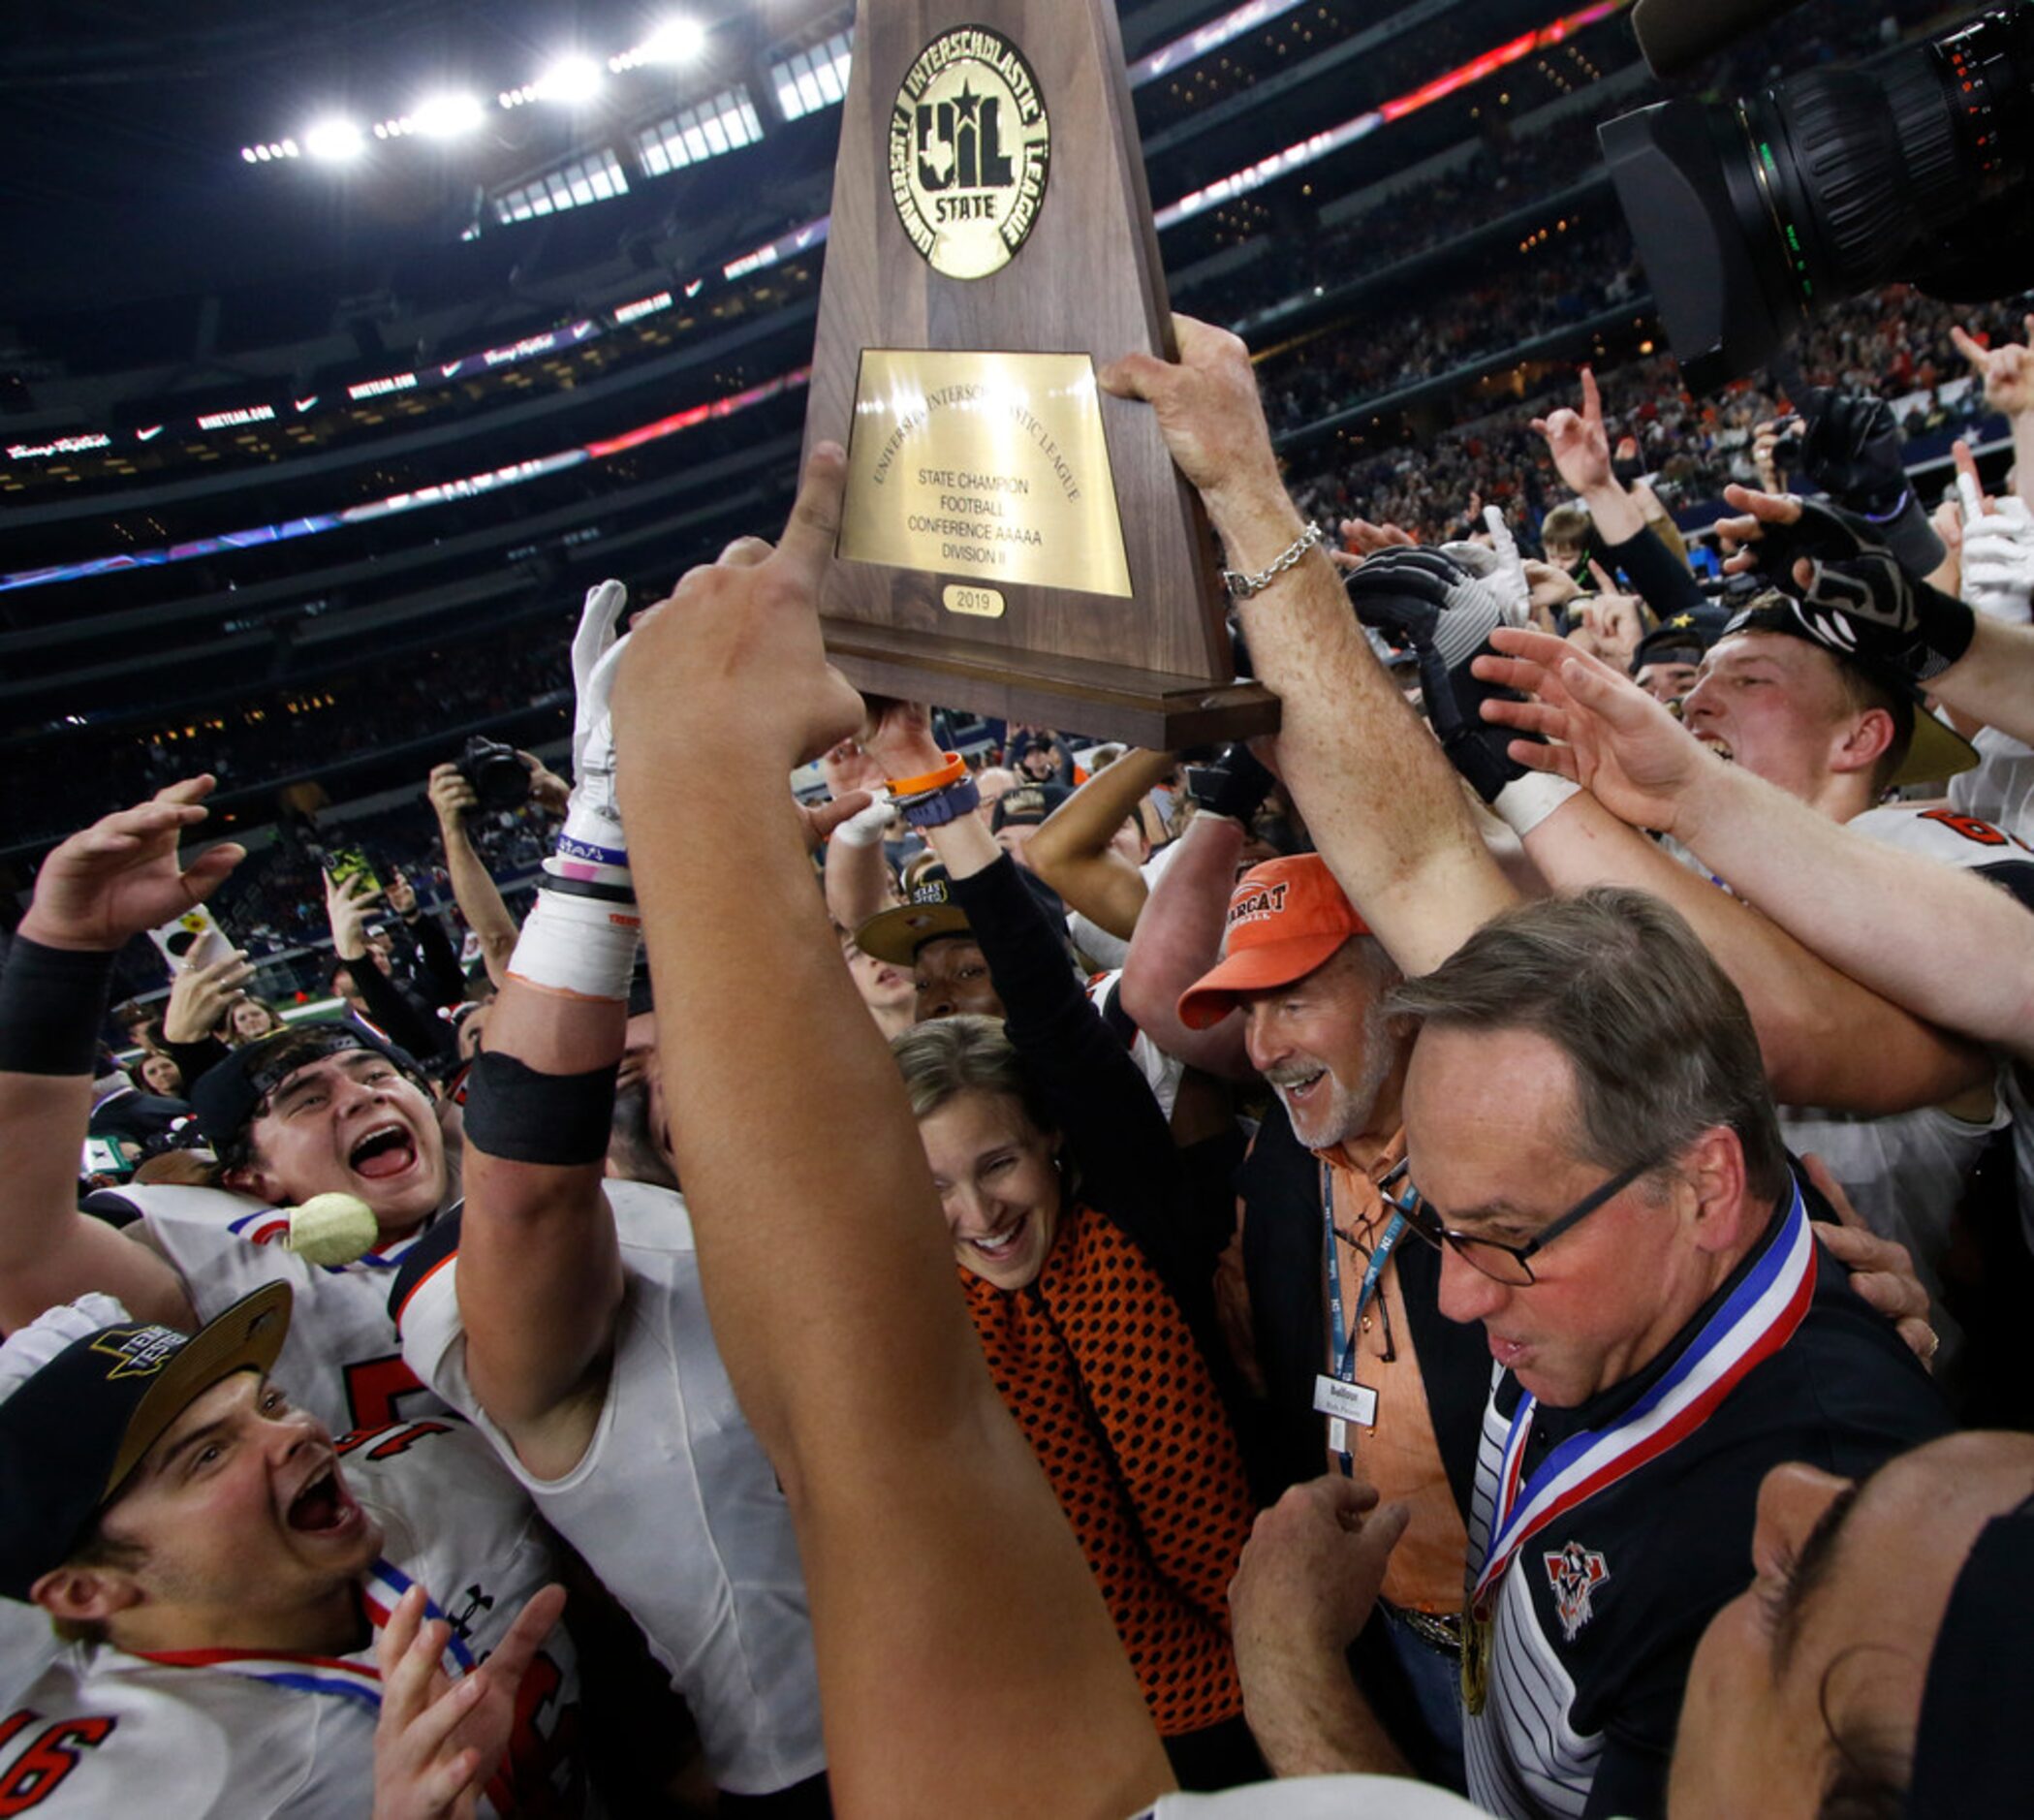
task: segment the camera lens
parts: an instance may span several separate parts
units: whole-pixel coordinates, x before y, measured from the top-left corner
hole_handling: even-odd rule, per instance
[[[1605,123],[1598,135],[1674,349],[1693,388],[1707,390],[1761,367],[1817,309],[1897,278],[1959,300],[2006,295],[2025,285],[2031,235],[2022,187],[2034,146],[2034,8],[2019,6],[1983,16],[1929,43],[1905,48],[1863,70],[1808,72],[1728,107],[1674,101]],[[2006,217],[1974,256],[1969,218],[1987,206]]]

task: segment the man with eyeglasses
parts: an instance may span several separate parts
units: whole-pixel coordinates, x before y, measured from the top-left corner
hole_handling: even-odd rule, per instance
[[[1410,1232],[1440,1250],[1440,1310],[1456,1323],[1481,1323],[1493,1364],[1473,1497],[1461,1669],[1469,1791],[1486,1809],[1509,1815],[1657,1813],[1690,1661],[1707,1620],[1742,1588],[1761,1481],[1776,1463],[1799,1459],[1850,1478],[1950,1428],[1939,1395],[1891,1327],[1862,1302],[1812,1238],[1743,1001],[1678,914],[1646,894],[1609,888],[1503,914],[1388,1004],[1422,1022],[1405,1080],[1406,1179],[1393,1186]]]

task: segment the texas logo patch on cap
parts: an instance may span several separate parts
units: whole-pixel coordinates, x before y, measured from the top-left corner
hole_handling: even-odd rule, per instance
[[[117,1362],[106,1373],[106,1380],[156,1375],[185,1343],[188,1336],[167,1328],[152,1325],[127,1329],[113,1328],[103,1332],[91,1341],[90,1351],[111,1357]]]

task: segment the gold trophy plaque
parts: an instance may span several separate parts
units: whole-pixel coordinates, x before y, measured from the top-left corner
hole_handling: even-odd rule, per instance
[[[859,0],[821,302],[805,438],[839,440],[850,452],[843,526],[821,604],[829,653],[860,688],[1166,748],[1271,729],[1277,705],[1260,686],[1234,680],[1216,551],[1198,501],[1173,466],[1148,407],[1101,393],[1096,366],[1133,349],[1173,357],[1171,321],[1113,4],[1100,0]]]

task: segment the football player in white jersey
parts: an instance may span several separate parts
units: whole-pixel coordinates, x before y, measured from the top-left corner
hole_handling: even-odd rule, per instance
[[[1918,1014],[2026,1061],[2033,1056],[2034,855],[2005,832],[1945,809],[1876,801],[1887,777],[1968,760],[1968,747],[1884,679],[1875,682],[1809,638],[1799,615],[1769,604],[1712,650],[1705,679],[1684,705],[1685,730],[1611,671],[1542,634],[1504,630],[1494,640],[1507,655],[1479,663],[1485,678],[1538,695],[1536,704],[1493,704],[1491,718],[1551,736],[1559,745],[1514,747],[1520,760],[1578,777],[1623,821],[1670,833],[1737,892],[1845,972]],[[1810,1114],[1789,1121],[1790,1144],[1821,1152],[1871,1226],[1905,1242],[1930,1286],[1963,1171],[2007,1111],[1983,1095],[1893,1119],[1857,1123]],[[1902,717],[1910,717],[1917,758],[1902,758]]]
[[[789,1507],[733,1396],[707,1323],[684,1204],[671,1188],[604,1179],[639,926],[621,823],[612,806],[613,760],[604,697],[620,651],[613,630],[626,591],[610,582],[590,591],[574,654],[578,697],[574,788],[557,851],[513,956],[465,1095],[468,1200],[417,1248],[398,1277],[393,1302],[406,1357],[423,1379],[480,1427],[547,1516],[636,1620],[691,1709],[713,1780],[756,1813],[822,1814],[828,1809],[810,1625]],[[818,813],[823,828],[866,805],[860,794]]]
[[[93,1290],[112,1294],[138,1318],[189,1332],[262,1283],[287,1280],[297,1292],[297,1315],[277,1375],[290,1396],[337,1432],[443,1409],[403,1366],[384,1303],[401,1252],[458,1191],[433,1102],[404,1058],[345,1026],[301,1026],[235,1051],[193,1088],[201,1123],[222,1161],[216,1187],[133,1187],[123,1192],[141,1216],[124,1231],[76,1209],[77,1164],[89,1114],[92,1061],[114,953],[129,936],[167,922],[208,894],[242,856],[232,842],[211,847],[181,867],[177,841],[204,820],[208,776],[172,785],[150,801],[109,816],[62,843],[43,863],[32,904],[0,970],[0,1139],[11,1164],[0,1197],[0,1325],[13,1330],[52,1306]],[[328,1193],[351,1196],[374,1215],[365,1253],[343,1265],[317,1265],[288,1249],[288,1208]]]
[[[335,1442],[316,1418],[292,1406],[271,1377],[291,1321],[290,1288],[270,1283],[190,1335],[133,1318],[99,1294],[51,1309],[0,1345],[0,1592],[35,1605],[53,1621],[64,1646],[0,1719],[0,1807],[11,1813],[99,1815],[156,1807],[192,1816],[341,1818],[419,1810],[469,1787],[496,1814],[579,1810],[576,1660],[563,1631],[548,1531],[478,1438],[457,1422],[422,1421]],[[428,1724],[409,1691],[429,1666],[413,1662],[376,1771],[382,1690],[377,1638],[393,1617],[400,1646],[421,1631],[454,1690]]]

